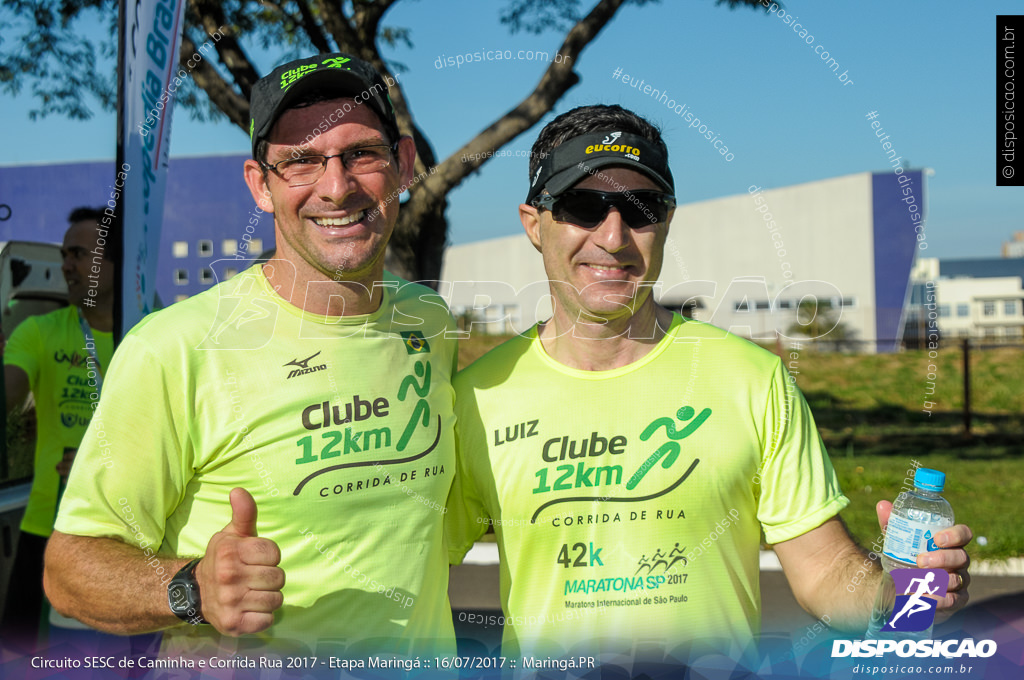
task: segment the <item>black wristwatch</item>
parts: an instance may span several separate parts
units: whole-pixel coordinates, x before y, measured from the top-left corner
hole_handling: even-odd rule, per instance
[[[196,558],[181,568],[168,584],[168,602],[171,610],[178,618],[196,625],[209,623],[203,618],[201,611],[201,601],[199,587],[195,577],[195,568],[201,558]]]

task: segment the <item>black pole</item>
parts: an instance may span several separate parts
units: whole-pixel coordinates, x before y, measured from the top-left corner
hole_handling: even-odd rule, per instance
[[[127,38],[126,31],[127,11],[126,0],[119,0],[118,37],[116,142],[115,176],[122,169],[125,159],[124,141],[125,119],[125,65],[127,49],[126,44]],[[123,311],[123,280],[125,241],[125,227],[123,217],[124,193],[122,190],[117,198],[112,222],[118,236],[112,259],[114,267],[115,294],[113,316],[113,342],[115,349],[122,339]]]
[[[964,434],[970,437],[971,431],[971,403],[970,380],[970,341],[967,337],[962,340],[963,352],[964,400],[963,411],[964,423]]]

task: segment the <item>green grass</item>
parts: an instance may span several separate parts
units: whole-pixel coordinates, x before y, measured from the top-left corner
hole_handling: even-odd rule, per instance
[[[945,472],[947,477],[946,488],[942,494],[952,505],[958,523],[968,524],[976,537],[967,549],[972,560],[1005,558],[1024,554],[1024,527],[1021,522],[1020,507],[1024,492],[1024,465],[1019,458],[995,459],[964,459],[953,453],[944,452],[916,458],[921,465]],[[913,457],[856,454],[848,456],[841,454],[831,456],[843,490],[852,503],[841,513],[851,532],[861,545],[867,547],[876,540],[880,533],[875,507],[878,500],[894,500],[903,486],[903,480],[912,466]],[[983,547],[976,539],[985,536],[988,544]]]
[[[970,441],[950,440],[948,435],[962,435],[964,396],[962,357],[960,350],[943,350],[932,360],[923,352],[908,352],[900,354],[858,356],[801,352],[795,361],[787,353],[785,359],[797,372],[797,382],[810,403],[824,436],[839,440],[865,438],[865,443],[874,444],[879,437],[900,433],[906,435],[942,435],[945,439],[942,448],[970,446]],[[1014,444],[1024,432],[1024,348],[1000,348],[989,350],[973,350],[971,354],[971,390],[972,436],[1010,435],[1012,440],[998,444]]]

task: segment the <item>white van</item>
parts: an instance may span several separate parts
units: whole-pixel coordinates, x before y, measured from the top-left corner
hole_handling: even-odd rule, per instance
[[[7,338],[20,322],[30,316],[44,314],[67,305],[67,287],[61,270],[62,262],[59,244],[29,242],[25,241],[10,241],[2,244],[0,251],[0,327]]]

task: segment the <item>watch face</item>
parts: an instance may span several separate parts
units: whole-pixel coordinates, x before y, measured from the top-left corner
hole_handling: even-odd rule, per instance
[[[199,588],[194,575],[195,566],[200,560],[196,559],[185,565],[171,580],[167,589],[169,607],[174,614],[184,621],[189,621],[195,625],[207,623],[202,617]]]
[[[170,584],[168,591],[169,601],[173,611],[177,612],[189,609],[188,588],[183,584]]]

